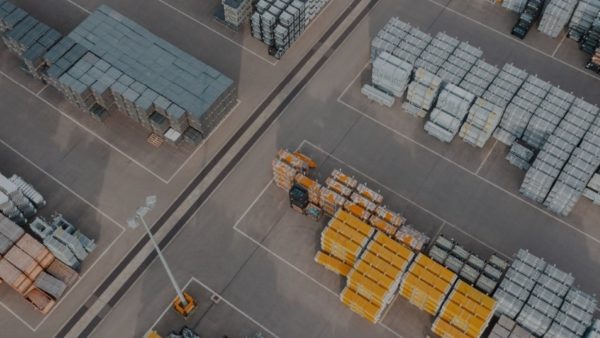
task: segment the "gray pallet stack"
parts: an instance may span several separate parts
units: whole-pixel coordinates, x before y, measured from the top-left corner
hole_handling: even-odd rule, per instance
[[[402,97],[408,85],[412,72],[412,65],[398,58],[387,52],[381,52],[373,63],[372,72],[372,82],[374,86],[390,95],[397,97]]]
[[[508,105],[525,81],[528,75],[526,72],[510,64],[505,64],[499,73],[494,79],[490,85],[483,94],[482,97],[493,104],[498,106],[503,109]]]
[[[7,178],[4,175],[0,174],[0,192],[9,198],[9,199],[24,217],[27,218],[31,217],[37,213],[37,209],[33,203],[25,196],[19,187]]]
[[[106,6],[102,6],[87,18],[64,39],[52,48],[44,57],[49,66],[46,75],[48,82],[62,91],[69,100],[99,119],[116,110],[124,113],[150,130],[149,115],[160,114],[169,128],[159,135],[176,144],[182,139],[197,144],[200,135],[205,138],[235,103],[236,91],[232,80],[186,53],[154,35],[139,25]]]
[[[0,0],[0,31],[3,32],[11,30],[23,19],[28,16],[27,12],[17,7],[13,4],[5,0]]]
[[[24,233],[24,230],[9,219],[0,214],[0,234],[1,234],[13,243],[18,241]]]
[[[432,36],[414,27],[411,27],[410,31],[392,52],[393,55],[409,63],[414,65],[418,58],[431,42],[433,40]]]
[[[18,187],[21,191],[38,209],[46,205],[46,202],[43,197],[31,184],[27,183],[24,179],[19,176],[15,174],[10,177],[10,181]]]
[[[584,336],[584,338],[600,338],[600,319],[595,319],[593,323],[587,331]]]
[[[530,168],[532,160],[535,154],[534,151],[525,144],[518,141],[513,143],[506,157],[506,161],[507,160],[513,165],[524,171],[526,171]]]
[[[370,100],[387,107],[392,107],[395,101],[395,98],[384,91],[381,90],[376,87],[369,84],[364,84],[361,89],[361,93],[366,96]]]
[[[276,57],[283,55],[300,36],[307,26],[309,21],[310,4],[297,0],[261,0],[255,6],[255,11],[251,17],[252,36],[262,41],[268,46],[274,47],[276,51]]]
[[[251,13],[252,9],[252,4],[251,0],[222,0],[222,2],[224,13],[224,18],[226,23],[235,29],[239,29],[243,23],[247,21]]]
[[[34,285],[39,289],[43,291],[55,299],[59,299],[63,294],[67,287],[65,283],[49,274],[45,272],[41,272],[35,280]]]
[[[552,133],[569,110],[572,104],[575,100],[574,96],[556,87],[552,87],[542,103],[538,106],[530,120],[523,134],[522,139],[531,146],[536,149],[540,149]]]
[[[436,74],[440,68],[448,59],[458,46],[460,41],[442,32],[438,32],[435,37],[431,42],[419,56],[415,62],[415,68],[423,68],[432,73]]]
[[[551,37],[556,38],[565,27],[569,21],[574,10],[578,0],[550,0],[547,4],[543,12],[540,22],[538,26],[538,30]]]
[[[461,42],[458,46],[437,71],[437,76],[441,77],[445,81],[457,85],[459,85],[462,80],[475,64],[483,55],[483,51],[480,49],[473,46],[466,42]]]
[[[474,95],[457,86],[448,83],[442,90],[439,95],[435,106],[429,117],[429,119],[425,124],[424,129],[431,135],[443,142],[451,142],[458,132],[465,118],[472,103],[476,99]]]
[[[550,337],[581,337],[589,326],[592,325],[593,315],[596,311],[597,301],[594,296],[588,294],[576,288],[571,288],[567,293],[561,306],[559,311],[546,335]]]
[[[587,185],[584,191],[583,196],[589,199],[596,205],[600,205],[600,173],[595,173],[590,180]]]
[[[530,75],[512,99],[505,110],[498,128],[494,133],[494,137],[501,142],[507,145],[511,145],[515,140],[521,138],[529,122],[535,111],[545,98],[552,87],[551,84],[540,79],[534,75]]]
[[[410,114],[422,118],[426,117],[432,108],[439,93],[442,87],[442,79],[422,68],[418,68],[414,73],[413,79],[408,86],[406,101],[403,105],[404,110]]]
[[[471,107],[467,116],[467,119],[460,129],[459,136],[466,142],[477,147],[482,148],[492,135],[502,116],[503,108],[482,98],[477,98],[475,102]]]
[[[308,25],[318,14],[325,6],[329,1],[330,0],[304,0],[305,5],[307,14],[306,15],[305,24]]]
[[[372,63],[380,53],[384,51],[391,53],[395,50],[404,39],[411,29],[410,24],[403,22],[396,17],[392,17],[377,34],[371,41],[371,55],[370,59]]]
[[[458,86],[465,90],[472,93],[477,96],[482,96],[487,89],[493,81],[500,71],[497,67],[490,64],[486,62],[482,59],[479,59],[475,64],[468,72]]]
[[[502,3],[502,7],[503,7],[515,12],[520,13],[524,10],[527,3],[527,0],[504,0]]]
[[[569,23],[568,28],[568,37],[576,41],[580,41],[582,37],[591,27],[594,20],[600,11],[600,0],[580,0],[575,9]]]
[[[534,338],[534,336],[525,329],[506,316],[502,315],[498,320],[490,333],[489,338]]]

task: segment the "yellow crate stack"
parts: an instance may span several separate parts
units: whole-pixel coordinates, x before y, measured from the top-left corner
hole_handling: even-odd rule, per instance
[[[414,305],[432,315],[436,315],[442,304],[446,296],[450,291],[457,278],[456,274],[442,266],[423,254],[419,253],[415,260],[405,275],[400,286],[400,294],[407,299]]]
[[[360,205],[356,203],[350,201],[346,201],[343,206],[343,210],[344,210],[363,221],[367,221],[371,215],[369,212]]]
[[[342,302],[350,307],[353,311],[375,323],[380,320],[386,308],[393,300],[404,272],[415,254],[408,248],[390,238],[381,232],[377,231],[358,261],[354,264],[353,269],[348,273],[346,287],[342,292],[340,296]]]
[[[383,195],[369,188],[364,184],[360,184],[356,187],[356,191],[362,196],[365,197],[374,203],[378,205],[382,203],[383,201]]]
[[[334,191],[329,189],[325,187],[321,187],[319,205],[323,210],[326,214],[332,215],[341,207],[343,206],[346,201],[344,197]]]
[[[461,334],[459,337],[464,337],[477,338],[481,336],[488,325],[493,315],[496,305],[496,301],[473,287],[462,281],[458,281],[453,290],[443,305],[438,316],[435,321],[432,328],[433,332],[443,337],[457,337],[457,332]]]
[[[334,169],[331,175],[331,178],[343,184],[352,190],[356,189],[358,182],[355,178],[347,175],[342,172],[340,171],[342,170]]]

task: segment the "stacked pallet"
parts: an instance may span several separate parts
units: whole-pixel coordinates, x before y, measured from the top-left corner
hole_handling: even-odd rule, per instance
[[[374,86],[390,95],[397,97],[403,96],[411,76],[412,70],[412,65],[398,58],[387,52],[382,52],[377,57],[373,63],[372,76],[372,82]]]
[[[322,232],[320,242],[320,250],[315,257],[315,261],[330,270],[342,276],[347,276],[374,232],[374,229],[365,223],[345,213],[337,213],[335,217],[330,220]]]
[[[503,109],[509,104],[519,89],[525,81],[528,75],[525,71],[515,67],[511,64],[505,64],[497,76],[483,94],[483,98],[500,107]]]
[[[272,162],[272,166],[274,181],[277,186],[287,191],[291,189],[295,179],[296,175],[301,174],[303,175],[307,173],[309,168],[309,164],[301,158],[290,152],[284,149],[280,149],[277,154],[276,158]]]
[[[27,12],[17,7],[11,3],[5,0],[0,0],[0,31],[3,32],[12,30],[19,22],[28,16]]]
[[[304,1],[306,8],[306,13],[307,11],[305,22],[308,25],[309,22],[312,21],[325,6],[329,1],[330,0],[308,0]]]
[[[600,319],[596,319],[591,327],[589,328],[584,337],[587,338],[600,338]]]
[[[600,165],[600,117],[597,116],[593,123],[584,136],[582,141],[578,147],[572,153],[554,185],[543,204],[552,211],[561,215],[568,215],[584,191],[586,186]]]
[[[523,40],[533,25],[538,19],[542,12],[544,4],[544,0],[527,0],[525,8],[520,14],[517,23],[512,27],[511,34]]]
[[[578,1],[576,0],[550,0],[547,4],[542,15],[542,17],[538,27],[539,31],[551,37],[556,38],[568,23]]]
[[[585,333],[586,329],[592,325],[593,315],[596,311],[597,301],[594,297],[583,292],[575,288],[571,288],[567,293],[561,306],[549,329],[545,335],[549,337],[563,337],[567,338],[574,337],[581,337]]]
[[[594,204],[599,205],[600,205],[600,173],[595,173],[592,178],[587,185],[583,193],[583,197],[584,196],[591,200]]]
[[[224,11],[224,19],[227,24],[234,29],[238,30],[248,19],[251,13],[252,9],[252,2],[249,0],[222,0],[221,4],[222,4]]]
[[[406,112],[412,115],[423,118],[426,117],[429,112],[432,108],[442,86],[442,79],[422,68],[418,68],[414,73],[414,77],[408,86],[406,101],[402,106]]]
[[[403,243],[413,249],[414,251],[419,252],[424,248],[431,239],[424,233],[415,229],[413,225],[401,225],[395,235],[395,238],[402,243]]]
[[[361,93],[369,98],[369,100],[379,103],[381,105],[388,107],[392,107],[395,101],[395,98],[384,91],[381,90],[376,87],[369,84],[364,84],[361,89]]]
[[[403,22],[396,17],[392,17],[377,34],[371,41],[371,55],[370,59],[372,63],[380,53],[384,51],[392,53],[410,32],[411,28],[410,24]]]
[[[41,195],[30,185],[17,175],[14,175],[9,179],[0,173],[0,212],[17,224],[24,225],[28,219],[37,213],[37,208],[43,207],[45,205],[45,201]]]
[[[470,337],[477,338],[482,336],[490,321],[493,316],[496,304],[495,300],[463,282],[458,281],[442,307],[432,326],[432,331],[442,337]]]
[[[545,98],[552,87],[551,84],[540,79],[534,75],[530,74],[510,102],[505,110],[498,128],[494,133],[494,137],[501,142],[507,145],[511,145],[515,140],[521,138],[531,118],[536,110]]]
[[[580,41],[584,34],[590,29],[595,18],[600,12],[600,1],[596,0],[580,0],[577,5],[569,22],[568,27],[568,37],[576,41]]]
[[[459,45],[460,41],[442,32],[438,32],[435,37],[431,42],[419,56],[415,62],[415,68],[423,68],[432,73],[435,74],[439,71],[440,67],[444,64]]]
[[[437,72],[437,75],[445,81],[458,86],[462,80],[479,59],[484,55],[482,50],[473,46],[466,42],[461,42],[458,46],[441,66]]]
[[[503,7],[515,12],[520,13],[525,9],[525,6],[527,2],[527,0],[504,0],[502,3],[502,7]]]
[[[410,64],[414,65],[417,60],[422,53],[427,47],[433,39],[432,36],[414,27],[410,27],[410,31],[392,52],[393,55]]]
[[[466,142],[477,147],[483,147],[492,134],[496,127],[499,123],[502,115],[503,108],[488,101],[482,98],[477,98],[475,102],[471,107],[467,116],[467,119],[460,129],[459,136]]]
[[[541,203],[545,199],[572,152],[580,142],[593,121],[598,114],[598,108],[580,99],[576,99],[569,109],[563,119],[559,122],[558,126],[552,133],[541,149],[532,166],[528,171],[524,180],[521,191],[524,195]]]
[[[423,254],[419,253],[403,278],[400,287],[400,295],[406,298],[414,305],[432,315],[437,314],[442,304],[457,278],[456,274],[447,269],[429,258]]]
[[[507,160],[513,165],[524,171],[526,171],[530,168],[532,160],[535,154],[534,151],[522,142],[518,141],[513,143],[506,157],[506,161]]]
[[[479,59],[472,68],[468,72],[460,83],[459,87],[477,96],[481,97],[493,81],[500,71],[497,67],[485,62],[483,59]]]
[[[392,236],[396,235],[400,228],[406,223],[406,219],[398,213],[391,211],[385,207],[378,205],[369,220],[369,223],[374,227],[383,232],[388,236]]]
[[[533,338],[535,337],[525,329],[507,317],[502,314],[490,333],[489,338],[509,338],[507,337],[516,338]]]
[[[423,128],[431,135],[444,142],[450,143],[458,132],[472,103],[476,96],[452,84],[448,84],[443,88],[438,97],[435,107],[431,113],[429,119]]]
[[[586,53],[591,55],[595,53],[596,50],[599,45],[600,39],[600,12],[596,14],[591,26],[583,36],[580,41],[580,49]]]
[[[378,231],[368,245],[347,276],[346,286],[340,295],[341,301],[347,305],[355,312],[374,323],[380,320],[386,308],[393,300],[402,276],[408,266],[414,257],[414,253],[409,249]]]
[[[600,48],[596,48],[591,58],[586,65],[586,69],[589,69],[597,73],[600,73]]]

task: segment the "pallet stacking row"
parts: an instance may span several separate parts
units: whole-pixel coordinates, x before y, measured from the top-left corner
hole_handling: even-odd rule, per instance
[[[450,143],[458,133],[461,126],[467,115],[472,104],[476,96],[468,92],[457,86],[448,83],[442,90],[439,95],[435,106],[431,112],[428,120],[423,127],[427,133],[443,142]]]
[[[587,185],[583,193],[584,196],[592,201],[595,205],[600,205],[600,173],[595,173],[592,178]]]
[[[252,0],[222,0],[221,4],[223,7],[223,17],[218,19],[222,19],[227,26],[237,31],[238,31],[245,22],[247,22],[252,12]]]
[[[32,217],[37,213],[38,209],[44,206],[46,202],[42,196],[29,184],[17,175],[13,175],[10,179],[0,173],[0,213],[7,217],[12,221],[19,225],[25,225],[28,219]]]
[[[455,285],[454,288],[444,303],[432,327],[433,332],[442,337],[466,337],[477,338],[482,336],[493,316],[496,304],[494,299],[484,294],[462,281],[458,281]]]
[[[501,315],[490,333],[489,338],[535,338],[532,334],[509,318],[503,315]]]
[[[340,300],[355,312],[373,323],[377,323],[382,317],[385,310],[394,298],[403,274],[415,255],[410,249],[382,233],[377,231],[347,276],[346,286],[340,294]]]

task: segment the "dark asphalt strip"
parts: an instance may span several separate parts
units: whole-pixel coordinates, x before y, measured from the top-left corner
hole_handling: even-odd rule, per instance
[[[226,166],[167,234],[159,244],[162,249],[179,231],[189,220],[194,213],[208,198],[215,189],[238,163],[242,157],[254,144],[293,99],[322,66],[336,48],[337,49],[357,25],[363,19],[379,0],[371,0],[364,10],[356,17],[352,23],[334,43],[333,45],[300,82],[293,89]],[[355,0],[330,27],[319,41],[302,59],[257,109],[253,113],[187,187],[184,191],[171,205],[164,214],[160,217],[152,228],[152,232],[156,233],[166,222],[189,195],[200,183],[234,145],[274,99],[316,52],[321,44],[325,42],[355,7],[359,4],[360,0]],[[94,292],[95,297],[99,297],[110,285],[149,240],[145,235],[117,266]],[[133,273],[106,305],[112,308],[131,286],[148,267],[156,256],[154,250]],[[87,308],[84,304],[56,335],[56,337],[64,337],[85,314]],[[100,322],[101,317],[96,317],[82,332],[80,337],[88,337],[93,330]]]

